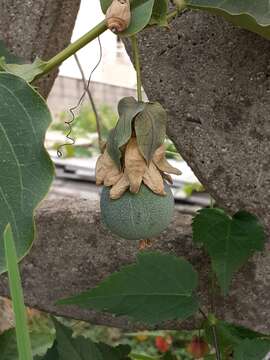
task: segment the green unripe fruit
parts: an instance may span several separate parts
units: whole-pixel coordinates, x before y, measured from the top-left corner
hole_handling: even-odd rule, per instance
[[[159,235],[168,226],[172,219],[174,210],[174,199],[169,186],[165,183],[165,188],[166,196],[155,195],[149,188],[142,184],[140,190],[137,194],[133,194],[129,191],[125,192],[120,199],[114,200],[110,199],[110,188],[106,187],[103,188],[101,196],[101,212],[102,222],[115,234],[125,239],[134,240],[148,239]]]

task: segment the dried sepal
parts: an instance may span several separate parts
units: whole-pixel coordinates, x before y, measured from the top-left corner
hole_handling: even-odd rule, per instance
[[[153,158],[153,161],[154,163],[160,171],[177,175],[181,175],[182,174],[181,171],[176,168],[175,168],[172,166],[170,164],[167,160],[165,154],[166,154],[165,147],[166,146],[162,145],[155,151]]]
[[[169,184],[173,185],[173,180],[171,176],[172,175],[167,174],[163,172],[161,172],[161,174],[165,181],[166,180]]]
[[[162,177],[160,173],[152,161],[143,176],[143,180],[144,184],[150,188],[156,194],[165,196],[166,194],[165,190],[164,189],[164,182]]]
[[[120,171],[114,162],[109,155],[106,149],[103,154],[98,158],[96,165],[96,183],[97,185],[101,185],[104,183],[105,186],[111,186],[115,184],[119,179],[121,177],[121,173]]]
[[[126,173],[123,173],[121,177],[115,185],[111,188],[110,193],[110,198],[115,200],[120,198],[125,192],[129,187],[130,184],[127,176]]]
[[[137,193],[140,189],[140,188],[144,174],[147,170],[147,166],[145,161],[140,152],[138,147],[136,138],[132,137],[129,141],[126,148],[125,155],[125,171],[130,184],[130,191],[133,193]]]

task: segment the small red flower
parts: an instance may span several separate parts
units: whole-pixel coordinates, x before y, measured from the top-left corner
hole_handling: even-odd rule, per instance
[[[209,353],[209,346],[207,342],[205,342],[205,340],[199,337],[195,336],[189,344],[187,344],[186,351],[195,359],[199,359],[205,356]]]
[[[162,353],[166,353],[169,349],[170,348],[172,343],[172,339],[171,336],[167,336],[166,338],[161,336],[157,336],[155,340],[155,344],[158,351]]]

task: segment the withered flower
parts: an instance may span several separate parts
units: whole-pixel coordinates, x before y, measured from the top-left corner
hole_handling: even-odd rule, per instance
[[[128,190],[133,193],[137,193],[140,189],[142,182],[156,194],[164,196],[166,195],[164,188],[164,179],[171,183],[172,183],[172,178],[168,173],[179,175],[182,173],[178,170],[170,165],[165,156],[165,146],[163,145],[158,148],[154,154],[152,161],[151,160],[148,166],[140,151],[137,142],[136,137],[131,137],[126,146],[123,157],[124,161],[123,169],[120,171],[108,154],[107,150],[105,150],[103,155],[101,155],[97,162],[96,171],[96,179],[98,185],[112,186],[110,194],[111,199],[118,199]]]

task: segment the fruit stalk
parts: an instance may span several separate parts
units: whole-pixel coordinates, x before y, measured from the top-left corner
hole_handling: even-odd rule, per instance
[[[143,101],[142,96],[142,89],[141,74],[141,70],[139,52],[138,43],[136,35],[135,35],[131,37],[132,46],[134,63],[137,76],[137,91],[138,101],[142,102]]]

